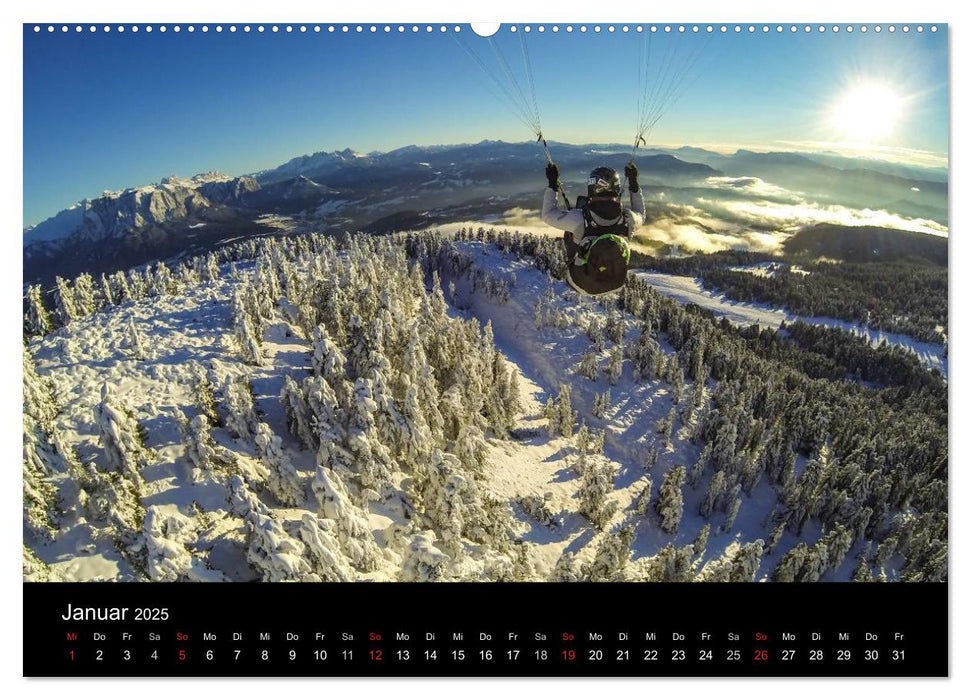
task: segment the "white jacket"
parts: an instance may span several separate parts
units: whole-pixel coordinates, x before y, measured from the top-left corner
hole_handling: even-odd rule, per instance
[[[581,239],[585,229],[582,209],[563,210],[557,205],[557,192],[547,186],[544,192],[541,217],[544,223],[559,229],[573,232],[577,241]],[[631,206],[624,209],[628,214],[629,234],[633,234],[643,223],[645,211],[643,194],[639,191],[630,193]]]

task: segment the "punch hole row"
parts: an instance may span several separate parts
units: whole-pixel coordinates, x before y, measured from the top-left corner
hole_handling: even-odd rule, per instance
[[[259,33],[401,33],[460,33],[464,29],[458,25],[216,25],[157,25],[33,25],[33,32],[90,33],[134,33],[172,32]],[[510,25],[504,29],[509,32],[566,33],[603,33],[678,33],[682,34],[747,33],[837,33],[870,32],[908,33],[912,31],[924,33],[924,25],[844,25],[694,25],[535,25]],[[938,26],[932,25],[926,28],[931,32],[938,32]]]

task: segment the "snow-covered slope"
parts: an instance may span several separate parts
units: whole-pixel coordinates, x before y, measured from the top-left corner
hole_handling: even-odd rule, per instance
[[[636,318],[612,301],[580,299],[543,270],[538,258],[512,252],[509,240],[448,242],[427,233],[401,238],[353,238],[342,251],[324,237],[263,242],[257,264],[245,259],[214,269],[213,258],[151,280],[144,290],[29,343],[37,377],[25,383],[25,485],[55,484],[60,505],[35,488],[26,539],[28,577],[73,580],[390,580],[765,579],[781,569],[826,580],[847,580],[866,545],[846,529],[825,529],[815,515],[787,530],[776,517],[800,489],[802,474],[830,473],[826,442],[811,458],[793,453],[785,488],[752,468],[780,435],[760,423],[751,452],[723,452],[723,430],[706,442],[699,434],[718,425],[718,381],[686,379],[677,354],[647,308]],[[720,492],[712,486],[725,474],[709,462],[756,476],[752,484]],[[893,578],[904,560],[890,548],[876,560],[884,575]],[[49,409],[39,398],[44,381],[54,390]],[[420,261],[410,267],[402,248]],[[249,241],[236,250],[256,252]]]

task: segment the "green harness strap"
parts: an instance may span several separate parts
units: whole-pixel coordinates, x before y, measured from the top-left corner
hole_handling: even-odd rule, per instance
[[[579,264],[583,265],[587,264],[590,251],[601,239],[611,239],[620,246],[623,252],[625,263],[629,264],[630,250],[629,241],[625,237],[610,233],[598,235],[590,244],[587,248],[586,256],[579,258]]]

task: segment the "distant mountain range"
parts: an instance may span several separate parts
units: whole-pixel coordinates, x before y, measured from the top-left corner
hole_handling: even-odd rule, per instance
[[[23,232],[25,281],[52,282],[53,276],[105,271],[202,250],[242,236],[270,234],[280,229],[266,217],[286,217],[288,228],[385,231],[403,224],[417,226],[494,214],[513,207],[537,208],[539,194],[545,185],[543,152],[535,143],[486,142],[424,147],[412,145],[386,152],[359,153],[349,149],[298,156],[277,167],[238,177],[209,173],[189,178],[168,177],[156,184],[112,192],[76,204]],[[906,216],[947,220],[947,183],[936,179],[940,174],[929,170],[927,180],[865,168],[839,168],[804,154],[739,151],[730,156],[690,146],[677,149],[648,149],[637,156],[642,184],[651,187],[703,187],[712,176],[755,176],[792,190],[810,193],[819,200],[857,207],[890,207]],[[550,144],[568,192],[583,192],[588,171],[601,164],[620,170],[629,159],[630,147],[618,144],[574,145],[554,142]]]

